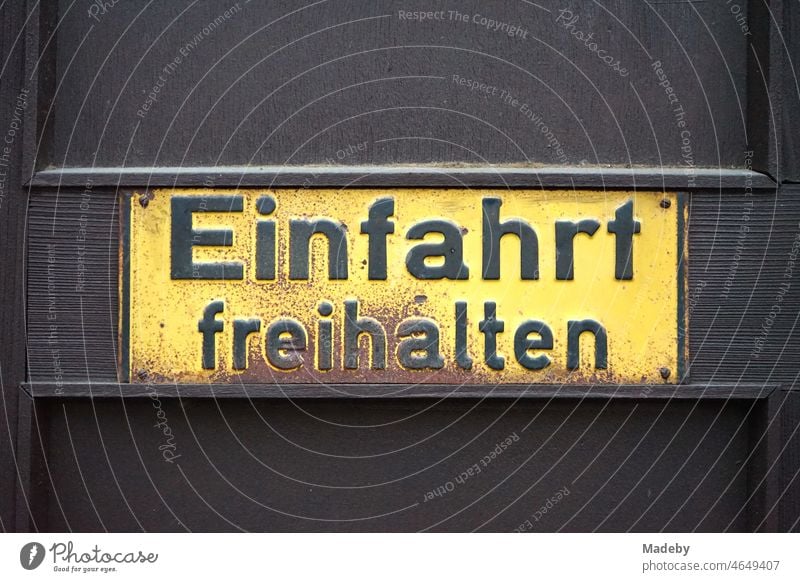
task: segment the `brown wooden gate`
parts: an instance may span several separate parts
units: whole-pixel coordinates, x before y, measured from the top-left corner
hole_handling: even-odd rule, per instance
[[[800,13],[790,2],[644,3],[469,2],[431,8],[396,2],[166,2],[36,1],[3,3],[0,142],[0,290],[0,369],[3,393],[0,516],[5,531],[788,531],[800,528],[800,394],[797,382],[800,371],[800,153],[795,125],[800,109],[795,67],[800,51]],[[324,188],[462,188],[679,192],[688,204],[688,268],[683,307],[688,315],[688,360],[676,385],[623,384],[443,385],[392,387],[352,383],[334,394],[327,386],[281,387],[271,383],[129,383],[120,369],[121,278],[121,207],[157,188]]]

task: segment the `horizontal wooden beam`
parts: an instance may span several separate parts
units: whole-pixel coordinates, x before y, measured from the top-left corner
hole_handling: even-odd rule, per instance
[[[614,398],[647,400],[652,399],[722,399],[751,400],[767,398],[779,385],[773,384],[638,385],[473,385],[329,384],[162,384],[86,383],[50,383],[28,382],[21,387],[34,398],[144,398],[148,397],[171,398],[288,398],[293,399],[318,398],[383,399],[406,398],[458,398],[555,399]]]
[[[211,167],[84,167],[49,169],[36,172],[27,185],[31,187],[142,187],[284,187],[307,188],[332,187],[380,187],[565,188],[682,190],[748,188],[755,190],[775,190],[776,184],[768,175],[743,169],[658,167],[596,167],[438,166],[434,165],[414,166],[277,166],[257,167],[245,166]]]

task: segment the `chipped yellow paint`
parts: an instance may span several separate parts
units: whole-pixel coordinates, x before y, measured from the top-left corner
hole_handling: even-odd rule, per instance
[[[142,192],[135,193],[130,203],[129,329],[126,334],[131,381],[181,382],[388,383],[672,383],[678,378],[680,305],[678,195],[635,192],[414,189],[372,190],[368,189],[186,190],[161,189],[146,193],[147,204],[141,204]],[[171,199],[174,195],[204,197],[239,194],[244,200],[244,212],[194,213],[193,229],[224,228],[234,231],[232,247],[193,247],[193,262],[239,261],[244,267],[244,280],[171,280]],[[418,280],[408,272],[405,261],[409,249],[424,241],[405,240],[410,226],[429,219],[447,219],[463,229],[464,261],[469,268],[468,280]],[[501,198],[500,219],[523,218],[538,232],[540,279],[520,279],[520,242],[515,235],[504,236],[501,243],[501,279],[494,281],[481,279],[483,198]],[[346,224],[349,279],[328,280],[327,244],[321,234],[312,239],[309,281],[289,280],[289,219],[325,217]],[[386,369],[370,369],[368,342],[362,338],[359,370],[343,369],[343,301],[359,300],[359,314],[381,321],[387,334]],[[427,317],[438,323],[444,368],[434,370],[413,370],[402,367],[397,359],[397,325],[407,317]],[[386,281],[368,279],[368,236],[359,232],[371,204],[383,197],[393,197],[395,233],[387,236],[388,270]],[[270,364],[264,347],[268,323],[282,317],[300,321],[308,334],[308,349],[297,353],[303,358],[298,369],[283,372]],[[523,368],[514,355],[514,332],[524,320],[543,320],[553,332],[554,348],[530,353],[550,356],[551,364],[538,372]],[[633,237],[633,280],[615,280],[615,236],[607,228],[617,208],[633,199],[635,219],[641,223],[641,232]],[[579,235],[574,238],[574,281],[555,280],[555,221],[595,218],[601,226],[593,236]],[[595,319],[607,329],[608,369],[595,369],[593,334],[583,333],[580,340],[580,369],[567,370],[567,324],[570,319]],[[258,220],[274,220],[278,232],[277,281],[255,280],[255,225]],[[225,311],[217,316],[224,329],[215,335],[216,358],[215,369],[202,369],[202,335],[197,326],[206,305],[215,300],[225,300]],[[504,322],[504,332],[497,334],[497,351],[505,360],[504,370],[489,369],[484,360],[485,336],[478,330],[486,301],[497,302],[497,317]],[[333,370],[318,370],[318,304],[325,299],[334,305]],[[233,319],[260,319],[262,328],[247,339],[247,369],[232,370]],[[469,371],[456,364],[454,302],[468,301],[468,352],[474,363]],[[269,217],[260,216],[254,207],[257,197],[273,195],[278,207]],[[442,235],[430,235],[424,242],[437,242]],[[661,376],[664,367],[671,372],[666,380]]]

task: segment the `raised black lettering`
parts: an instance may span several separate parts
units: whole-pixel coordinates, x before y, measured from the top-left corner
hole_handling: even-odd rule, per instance
[[[386,236],[395,232],[394,223],[386,220],[394,214],[394,200],[390,198],[382,198],[373,203],[369,209],[368,220],[361,223],[361,234],[368,234],[368,276],[370,280],[387,280],[387,251]]]
[[[445,279],[458,280],[469,279],[469,269],[463,262],[463,241],[461,232],[458,226],[446,220],[429,220],[413,225],[409,230],[406,236],[407,240],[423,240],[428,233],[441,233],[444,237],[444,241],[437,243],[418,244],[410,249],[406,258],[406,266],[410,274],[419,279]],[[434,266],[426,264],[428,257],[441,257],[445,260],[443,264]]]
[[[587,319],[585,320],[569,320],[568,325],[567,368],[574,371],[580,367],[580,335],[585,332],[590,332],[594,335],[595,345],[595,369],[607,369],[607,334],[605,328],[595,320]]]
[[[542,349],[549,350],[553,348],[553,335],[551,330],[544,322],[533,320],[529,320],[522,323],[516,330],[514,343],[515,355],[518,362],[527,369],[532,370],[540,370],[550,365],[551,360],[547,355],[543,354],[536,356],[531,356],[528,352],[535,349]],[[528,336],[532,333],[538,334],[540,337],[536,339],[530,339]]]
[[[501,223],[499,219],[499,211],[502,204],[501,200],[497,198],[484,198],[483,203],[482,250],[483,266],[483,279],[490,280],[496,280],[500,278],[500,243],[503,236],[510,234],[518,236],[520,240],[520,271],[522,280],[539,280],[538,245],[538,239],[535,231],[528,223],[520,219],[510,219]]]
[[[598,229],[600,224],[597,220],[591,219],[585,219],[577,222],[569,221],[557,221],[555,225],[556,239],[556,279],[561,280],[572,280],[574,277],[574,237],[579,233],[584,233],[592,236]]]
[[[358,302],[353,300],[347,300],[343,303],[345,307],[344,336],[344,368],[349,369],[357,369],[359,365],[359,339],[362,334],[366,334],[370,339],[372,350],[372,356],[371,369],[386,369],[386,334],[384,328],[376,319],[369,317],[358,317]]]
[[[256,227],[256,280],[274,280],[276,276],[276,228],[273,221],[258,220]],[[269,215],[275,210],[276,206],[275,200],[270,196],[262,196],[256,202],[256,208],[259,214],[263,216]]]
[[[318,326],[318,368],[321,370],[330,370],[333,366],[332,356],[333,346],[333,321],[326,319],[320,319]],[[334,307],[327,301],[324,301],[319,304],[318,309],[319,314],[324,317],[331,316]]]
[[[239,319],[235,319],[233,323],[233,369],[242,370],[247,368],[247,338],[252,333],[260,331],[261,323],[260,319],[249,319],[245,320]]]
[[[473,362],[468,352],[467,343],[467,302],[460,301],[455,303],[456,321],[456,363],[463,369],[468,370],[472,368]]]
[[[311,239],[314,234],[322,234],[327,238],[328,246],[328,263],[329,279],[334,280],[348,279],[348,254],[345,230],[342,224],[329,219],[308,220],[300,219],[292,219],[290,223],[290,272],[289,279],[294,280],[307,280],[309,276],[309,260]]]
[[[301,324],[295,320],[287,318],[274,321],[268,326],[266,334],[266,350],[269,363],[280,370],[293,370],[303,365],[303,357],[299,352],[305,351],[307,347],[307,338],[305,330]],[[283,337],[287,333],[290,337]]]
[[[439,329],[435,321],[424,318],[405,319],[398,327],[398,336],[402,339],[398,346],[398,361],[404,368],[417,370],[424,369],[441,369],[444,365],[444,360],[439,351]],[[421,351],[425,355],[420,355]]]
[[[641,223],[633,218],[633,201],[630,200],[615,210],[615,220],[609,222],[607,227],[609,232],[615,234],[616,243],[615,266],[615,278],[618,280],[631,280],[633,277],[633,262],[632,247],[633,235],[641,232]]]
[[[243,279],[243,266],[240,262],[193,263],[192,250],[194,246],[233,246],[233,231],[229,229],[193,229],[192,214],[196,212],[243,212],[243,196],[176,196],[171,199],[171,278],[176,280],[189,279]]]
[[[205,369],[213,369],[216,367],[215,342],[215,334],[221,332],[224,326],[223,322],[216,319],[216,315],[224,311],[224,301],[220,300],[216,300],[211,302],[205,307],[202,318],[198,323],[198,330],[203,334],[202,347],[202,367]]]
[[[496,334],[504,331],[504,321],[497,319],[495,302],[484,302],[484,320],[479,322],[479,330],[485,334],[485,362],[491,369],[500,370],[504,369],[504,357],[497,355],[497,349]]]

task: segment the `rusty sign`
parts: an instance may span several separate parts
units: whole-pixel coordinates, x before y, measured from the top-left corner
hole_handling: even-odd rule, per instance
[[[684,210],[679,194],[636,192],[425,189],[297,189],[253,190],[164,189],[136,192],[123,205],[121,301],[122,373],[133,381],[161,382],[526,384],[541,383],[675,383],[680,377],[685,348],[684,291]]]

